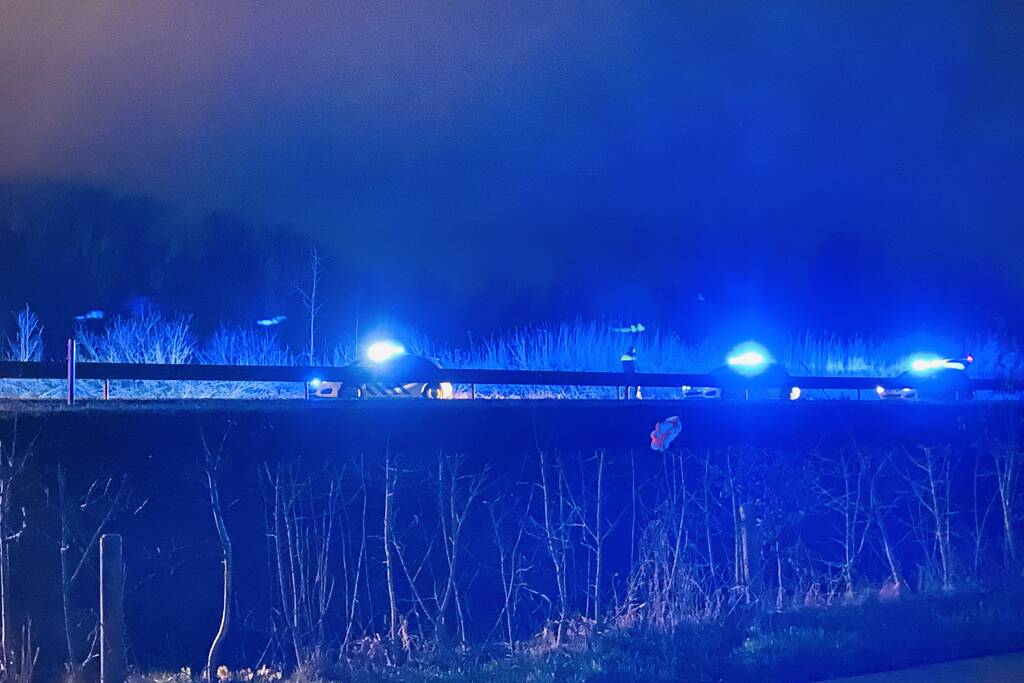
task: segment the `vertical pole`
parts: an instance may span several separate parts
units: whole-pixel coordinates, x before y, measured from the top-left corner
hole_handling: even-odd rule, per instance
[[[471,384],[470,386],[471,392],[471,398],[474,399],[476,398],[476,388],[475,384]]]
[[[75,340],[69,338],[67,342],[67,406],[73,406],[75,401],[76,357],[76,344]]]
[[[103,394],[102,396],[103,400],[109,400],[109,379],[105,379],[103,382]]]
[[[125,579],[122,546],[122,537],[118,534],[104,534],[100,539],[100,683],[124,683],[126,676],[123,639],[124,629],[123,600]]]
[[[310,397],[310,385],[308,381],[307,381],[305,382],[304,383],[304,399],[308,400]]]

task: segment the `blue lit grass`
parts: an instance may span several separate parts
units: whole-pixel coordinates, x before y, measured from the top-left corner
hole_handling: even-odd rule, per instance
[[[188,316],[165,316],[153,310],[135,316],[114,318],[97,327],[77,330],[80,359],[94,362],[251,365],[296,365],[300,359],[269,329],[223,327],[204,340],[197,339]],[[971,352],[977,359],[970,372],[977,377],[1024,378],[1024,358],[1017,340],[981,334],[962,338],[914,335],[877,340],[805,332],[775,345],[771,353],[795,375],[868,376],[893,376],[908,368],[913,354],[924,351],[953,356]],[[567,323],[513,329],[501,334],[457,344],[434,342],[419,333],[406,333],[401,340],[409,350],[436,358],[443,367],[575,371],[619,371],[621,354],[630,343],[630,335],[619,332],[611,322],[575,320]],[[733,342],[686,338],[673,330],[653,328],[640,335],[637,344],[640,372],[707,372],[723,364]],[[112,387],[114,396],[129,398],[301,398],[302,387],[283,384],[184,382],[116,382]],[[476,396],[495,398],[615,398],[614,388],[503,386],[477,386]],[[7,358],[32,361],[40,356],[43,329],[27,309],[18,314],[16,333],[7,340]],[[0,381],[0,397],[53,397],[60,394],[59,383],[48,381]],[[359,346],[351,341],[335,345],[321,362],[339,367],[359,359]],[[99,383],[83,383],[83,395],[99,395]],[[675,395],[671,390],[648,390],[647,397]],[[459,387],[458,395],[468,395],[468,387]]]

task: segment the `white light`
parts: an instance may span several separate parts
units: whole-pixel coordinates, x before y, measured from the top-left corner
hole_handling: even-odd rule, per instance
[[[911,364],[911,369],[916,372],[922,372],[943,367],[946,362],[944,359],[936,358],[915,358]]]
[[[754,341],[748,341],[734,347],[726,359],[728,365],[741,375],[752,376],[759,374],[764,371],[767,365],[772,362],[770,354],[762,345]]]
[[[370,345],[367,349],[366,356],[369,361],[376,363],[384,363],[389,361],[396,357],[406,353],[405,349],[401,345],[391,341],[379,341]]]
[[[911,363],[911,369],[915,372],[926,372],[932,370],[941,369],[966,370],[966,363],[961,360],[953,360],[940,358],[932,356],[920,356],[913,359]]]
[[[452,384],[448,382],[441,382],[439,386],[438,398],[445,399],[450,399],[454,398],[454,388]]]
[[[789,399],[792,400],[798,400],[801,395],[801,389],[795,386],[791,388]]]
[[[883,386],[879,385],[875,388],[876,393],[880,396],[884,395],[886,390]]]
[[[323,381],[319,378],[314,378],[309,381],[309,385],[314,389],[319,388]]]
[[[760,352],[754,351],[747,351],[734,356],[730,356],[727,360],[728,364],[732,366],[739,366],[750,367],[765,364],[765,357]]]

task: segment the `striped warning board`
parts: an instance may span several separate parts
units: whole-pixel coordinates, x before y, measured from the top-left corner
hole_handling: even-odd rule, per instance
[[[401,385],[393,385],[372,382],[362,385],[359,389],[359,397],[420,397],[424,395],[425,389],[425,385],[421,383],[412,383]]]

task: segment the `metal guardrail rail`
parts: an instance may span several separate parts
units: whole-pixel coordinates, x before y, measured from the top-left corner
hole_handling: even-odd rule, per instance
[[[76,361],[74,342],[69,340],[67,361],[46,361],[36,362],[0,361],[0,379],[46,379],[67,381],[68,404],[75,402],[75,380],[104,380],[104,398],[109,397],[109,381],[146,381],[272,382],[308,384],[313,378],[350,383],[393,381],[397,383],[422,382],[426,383],[445,382],[462,385],[507,385],[601,387],[718,387],[727,386],[753,390],[781,388],[779,380],[764,376],[730,377],[726,383],[721,374],[508,370],[488,369],[424,368],[398,377],[357,367],[334,367],[173,364],[100,363]],[[893,377],[792,376],[785,383],[805,389],[873,390],[880,385],[891,385]],[[971,389],[977,391],[1024,392],[1024,381],[988,378],[970,380]],[[914,379],[900,380],[907,388],[916,388]]]

